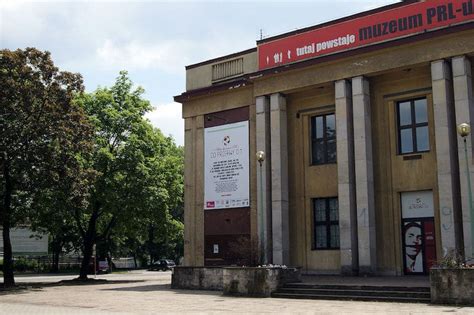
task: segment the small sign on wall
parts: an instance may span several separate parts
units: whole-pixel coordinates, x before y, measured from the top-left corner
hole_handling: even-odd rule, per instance
[[[219,245],[218,244],[214,244],[213,247],[213,252],[214,254],[218,254],[219,252]]]
[[[415,192],[405,192],[401,194],[402,212],[402,219],[415,218],[423,218],[434,217],[433,192],[431,191],[417,191]]]

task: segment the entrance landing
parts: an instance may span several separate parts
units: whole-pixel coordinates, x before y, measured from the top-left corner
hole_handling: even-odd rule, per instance
[[[345,286],[343,285],[352,286],[369,286],[392,287],[423,287],[430,288],[429,276],[366,276],[368,277],[360,276],[341,276],[333,275],[335,276],[323,275],[302,275],[302,281],[304,284],[315,285],[336,285]]]
[[[302,282],[298,283],[288,283],[272,294],[272,297],[281,298],[306,299],[354,300],[369,301],[381,301],[419,303],[430,303],[431,297],[428,277],[413,276],[395,277],[380,276],[378,277],[359,277],[337,276],[307,276],[302,276]]]

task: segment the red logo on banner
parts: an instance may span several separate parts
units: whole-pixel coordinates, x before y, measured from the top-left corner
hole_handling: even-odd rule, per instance
[[[215,208],[215,202],[213,201],[207,201],[206,204],[206,208]]]
[[[415,3],[347,21],[279,39],[258,44],[259,70],[275,67],[294,62],[335,53],[416,34],[431,30],[448,27],[453,25],[474,20],[473,0],[434,0]]]

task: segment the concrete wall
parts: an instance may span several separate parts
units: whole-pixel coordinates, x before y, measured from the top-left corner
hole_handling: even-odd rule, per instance
[[[171,288],[176,289],[204,290],[223,290],[223,268],[216,268],[208,267],[204,268],[194,267],[183,267],[179,266],[174,268],[173,269]]]
[[[437,304],[451,304],[470,305],[474,305],[474,269],[432,269],[430,273],[431,293],[431,302]]]
[[[204,234],[204,138],[204,115],[215,112],[243,107],[247,106],[249,111],[250,157],[255,157],[256,148],[255,129],[256,112],[255,103],[251,87],[247,86],[227,92],[201,98],[194,99],[183,105],[183,116],[185,120],[185,209],[184,218],[185,224],[184,247],[184,266],[204,266],[205,239]],[[250,158],[250,238],[255,240],[257,233],[256,168],[256,162],[255,158]],[[210,242],[207,246],[213,246]]]
[[[225,57],[221,60],[215,62],[207,63],[203,65],[193,68],[188,69],[186,72],[186,91],[194,90],[200,88],[210,86],[215,83],[220,81],[212,81],[212,66],[217,64],[231,60],[234,60],[239,58],[243,58],[243,74],[251,73],[257,71],[257,52],[252,52],[237,56],[233,56],[227,59]],[[222,80],[232,79],[232,77],[231,77]]]
[[[176,289],[201,290],[223,290],[224,295],[241,296],[268,297],[275,291],[286,283],[290,283],[301,282],[301,274],[299,268],[252,268],[246,267],[242,268],[236,267],[225,268],[215,267],[175,267],[173,270],[171,288]]]
[[[373,143],[376,214],[377,253],[378,271],[387,274],[401,274],[403,269],[401,233],[401,214],[400,193],[407,191],[432,190],[437,197],[436,159],[433,110],[431,91],[431,77],[429,65],[421,65],[376,76],[370,79],[372,92],[371,96],[372,106]],[[406,156],[398,155],[398,145],[396,103],[401,100],[419,97],[428,97],[430,151],[422,154],[416,159],[406,159]],[[438,202],[435,200],[435,218],[436,226],[439,227],[439,211]],[[440,231],[437,227],[436,239],[440,241]]]
[[[224,295],[239,296],[268,297],[280,287],[287,283],[301,282],[301,275],[299,269],[293,268],[281,269],[283,268],[223,268],[223,291]]]
[[[311,165],[310,146],[310,117],[316,114],[332,113],[335,109],[335,97],[334,86],[328,84],[288,95],[288,144],[289,164],[290,230],[291,266],[302,266],[305,272],[316,272],[339,273],[340,265],[340,250],[313,250],[313,229],[312,198],[338,197],[337,164]]]

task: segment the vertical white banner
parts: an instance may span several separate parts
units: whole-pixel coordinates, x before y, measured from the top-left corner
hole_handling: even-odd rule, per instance
[[[205,128],[205,156],[204,160],[205,164],[205,196],[204,209],[211,209],[235,208],[244,207],[249,207],[249,121],[234,123],[215,127]]]

